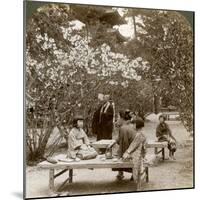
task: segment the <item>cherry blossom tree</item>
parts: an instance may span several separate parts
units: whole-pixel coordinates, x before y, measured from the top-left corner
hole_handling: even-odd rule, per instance
[[[50,4],[50,5],[39,8],[29,21],[27,25],[26,44],[26,92],[27,126],[30,132],[27,136],[27,142],[30,152],[30,159],[34,160],[44,155],[45,148],[53,128],[57,126],[62,133],[64,124],[69,126],[74,113],[79,112],[83,113],[86,120],[85,127],[89,135],[92,115],[98,103],[97,98],[97,94],[102,91],[112,94],[113,99],[117,102],[120,95],[117,91],[129,90],[134,90],[134,87],[141,78],[136,72],[136,68],[145,69],[147,66],[140,56],[135,59],[131,59],[125,54],[116,52],[116,47],[122,46],[121,42],[117,43],[117,35],[112,33],[110,24],[104,26],[109,30],[106,35],[99,30],[94,33],[94,28],[86,18],[78,20],[80,15],[76,15],[77,8],[56,4]],[[40,134],[36,137],[38,131],[32,131],[38,126],[41,130]],[[116,43],[114,47],[108,42],[108,38]],[[134,99],[129,94],[130,104],[134,104]],[[107,13],[107,9],[103,9],[99,14],[102,18],[102,13]],[[129,92],[124,93],[124,99],[128,94]],[[129,106],[125,101],[124,106]]]

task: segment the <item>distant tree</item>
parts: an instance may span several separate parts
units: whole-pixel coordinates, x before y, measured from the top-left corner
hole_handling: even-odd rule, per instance
[[[192,29],[187,21],[180,13],[171,11],[157,11],[149,10],[141,15],[141,23],[136,24],[140,27],[140,31],[138,34],[138,39],[140,43],[144,53],[144,57],[143,58],[147,60],[149,64],[149,67],[147,71],[142,72],[143,78],[153,81],[157,78],[161,80],[155,85],[157,94],[161,96],[169,95],[173,100],[175,106],[179,109],[183,123],[188,131],[193,131],[193,59],[193,34]]]

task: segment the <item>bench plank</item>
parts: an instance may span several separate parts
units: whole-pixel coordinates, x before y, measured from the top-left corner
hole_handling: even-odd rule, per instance
[[[65,162],[59,162],[55,164],[52,164],[46,161],[44,161],[38,164],[38,167],[45,169],[67,169],[65,168],[72,169],[77,169],[94,168],[132,168],[133,164],[134,163],[128,162],[119,161],[115,162],[111,160],[110,161],[108,160],[104,161],[100,160],[96,160],[92,159],[93,160],[88,160],[86,161],[82,160],[78,162],[75,161],[67,163]]]
[[[165,148],[169,145],[168,144],[167,142],[162,142],[152,141],[148,141],[146,145],[147,148]]]

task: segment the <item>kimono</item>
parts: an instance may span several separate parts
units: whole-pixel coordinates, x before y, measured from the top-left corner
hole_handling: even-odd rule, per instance
[[[97,153],[94,148],[90,147],[89,145],[90,143],[88,137],[84,131],[83,129],[76,128],[72,128],[72,129],[69,134],[68,139],[68,157],[74,159],[77,157],[84,160],[89,159],[95,158],[97,155]]]
[[[157,137],[159,142],[167,141],[168,143],[168,148],[170,151],[174,151],[175,153],[176,149],[176,144],[175,139],[172,135],[171,131],[167,123],[163,122],[164,123],[161,123],[157,126],[156,131],[156,137]]]
[[[134,180],[137,180],[139,173],[140,173],[143,166],[143,161],[145,157],[146,153],[146,138],[142,132],[137,132],[135,137],[134,139],[126,151],[130,153],[130,158],[133,164],[133,169],[135,170],[131,170],[133,177]]]
[[[92,130],[93,134],[97,135],[97,141],[103,139],[112,139],[113,125],[114,110],[114,106],[113,103],[112,103],[108,101],[109,102],[107,102],[99,107],[96,111],[93,116],[92,125]]]
[[[116,142],[119,146],[118,153],[118,155],[121,159],[123,155],[133,141],[136,135],[136,131],[134,125],[129,121],[127,121],[127,123],[123,125],[119,128],[119,135],[117,139],[116,138]],[[115,169],[111,169],[114,171],[121,171],[132,172],[132,169],[122,168],[117,168]]]
[[[166,141],[168,140],[168,136],[171,135],[171,131],[168,125],[168,123],[167,125],[164,121],[163,123],[161,123],[157,126],[156,131],[156,136],[158,139],[158,141]]]
[[[146,154],[146,147],[145,149],[146,143],[146,138],[142,132],[136,132],[133,128],[132,130],[130,125],[127,127],[122,126],[123,133],[125,133],[123,138],[119,136],[119,145],[121,145],[121,147],[119,147],[119,156],[122,157],[125,152],[129,152],[130,156],[130,159],[133,164],[133,168],[115,169],[112,170],[115,171],[123,171],[132,173],[134,181],[135,180],[137,180],[138,176],[143,165],[143,160]],[[124,138],[125,138],[129,139],[127,143],[125,142]],[[134,171],[133,169],[134,167]]]
[[[128,148],[131,143],[134,139],[136,134],[136,131],[133,124],[128,121],[127,124],[121,126],[119,130],[119,135],[116,141],[119,146],[118,152],[118,156],[121,157],[122,157],[125,152]]]

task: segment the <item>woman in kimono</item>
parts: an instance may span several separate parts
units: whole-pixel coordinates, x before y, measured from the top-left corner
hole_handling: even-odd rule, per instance
[[[142,151],[146,140],[143,134],[138,131],[141,129],[141,120],[142,122],[143,127],[144,125],[143,119],[138,121],[137,119],[136,122],[136,129],[135,127],[131,122],[131,118],[130,113],[126,112],[120,112],[118,117],[117,124],[120,128],[119,129],[119,135],[116,141],[111,144],[108,148],[110,148],[116,143],[118,143],[119,147],[118,156],[126,160],[127,159],[132,159],[134,164],[135,172],[137,174],[140,166]],[[132,168],[128,169],[127,168],[121,169],[113,169],[113,171],[119,171],[117,177],[118,180],[122,180],[124,178],[123,173],[124,171],[132,173]],[[131,180],[136,179],[136,176],[135,174],[135,177],[131,177]]]
[[[86,134],[83,129],[83,117],[81,116],[76,116],[73,121],[73,127],[70,132],[68,138],[68,157],[74,159],[77,157],[84,160],[89,159],[95,158],[97,155],[97,151],[96,153],[95,149],[90,146],[90,142],[87,135]]]
[[[164,115],[160,115],[159,118],[159,123],[156,129],[156,136],[159,142],[167,141],[168,143],[169,155],[170,159],[176,160],[175,159],[174,154],[176,150],[176,140],[174,136],[173,136],[170,128],[166,122],[165,121],[166,119]]]

